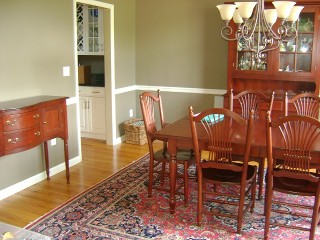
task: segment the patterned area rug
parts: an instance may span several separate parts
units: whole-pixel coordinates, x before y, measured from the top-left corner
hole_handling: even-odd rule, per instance
[[[139,160],[81,194],[27,226],[27,229],[49,236],[55,239],[145,239],[167,239],[171,240],[186,239],[190,240],[211,239],[263,239],[264,226],[263,201],[256,201],[255,209],[253,214],[248,213],[245,218],[241,236],[236,233],[236,219],[216,217],[204,214],[202,227],[196,225],[197,184],[194,179],[190,180],[189,188],[191,192],[189,203],[186,207],[183,201],[183,196],[177,196],[177,206],[175,214],[170,214],[168,200],[169,194],[154,190],[152,199],[147,197],[148,163],[149,159],[148,155]],[[270,228],[271,239],[308,239],[308,233],[299,231],[279,228]],[[303,225],[308,224],[307,220],[294,217],[285,217],[273,220],[289,222]],[[314,200],[297,197],[290,199],[291,202],[302,201],[309,201],[311,205]],[[215,211],[213,206],[206,204],[206,208]],[[219,211],[230,211],[230,209],[224,209],[220,207]],[[320,236],[319,228],[316,235]]]

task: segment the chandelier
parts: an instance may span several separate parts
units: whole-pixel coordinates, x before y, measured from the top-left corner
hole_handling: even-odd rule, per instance
[[[296,2],[288,1],[276,1],[272,2],[275,8],[276,9],[265,9],[264,4],[264,0],[257,0],[257,2],[236,2],[233,4],[225,4],[217,5],[222,19],[225,23],[225,26],[221,30],[221,35],[224,39],[229,41],[236,40],[243,45],[245,49],[252,51],[256,60],[260,61],[262,59],[266,58],[266,52],[277,49],[283,42],[287,42],[296,38],[297,36],[297,32],[295,25],[303,6],[294,6]],[[236,31],[228,24],[232,18],[237,27]],[[273,27],[277,20],[277,17],[280,21],[280,25]]]

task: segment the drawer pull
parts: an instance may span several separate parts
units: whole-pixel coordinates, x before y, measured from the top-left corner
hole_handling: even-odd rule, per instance
[[[8,121],[7,119],[6,124],[9,125],[13,126],[16,122],[16,120],[12,120],[14,121],[12,123],[9,119]]]
[[[33,134],[36,136],[40,136],[40,131],[36,132]]]
[[[33,117],[36,119],[39,118],[39,114],[35,114]]]
[[[15,138],[14,140],[10,139],[8,139],[8,142],[12,144],[16,144],[19,140],[19,138]]]
[[[92,91],[92,93],[97,93],[97,94],[101,92],[97,91]]]
[[[43,124],[47,124],[46,120],[45,122],[44,120]]]

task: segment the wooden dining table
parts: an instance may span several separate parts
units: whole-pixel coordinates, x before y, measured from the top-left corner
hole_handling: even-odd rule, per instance
[[[192,149],[193,147],[191,128],[189,118],[190,117],[186,116],[160,130],[155,133],[156,138],[167,139],[168,143],[168,152],[170,155],[169,172],[170,194],[169,203],[170,209],[170,213],[174,213],[176,204],[176,189],[177,167],[176,157],[177,149]],[[250,151],[250,157],[260,157],[265,158],[267,157],[266,142],[266,119],[257,119],[259,120],[254,120],[252,141]],[[243,155],[246,141],[246,128],[242,128],[240,129],[235,129],[235,133],[231,140],[232,144],[233,154]],[[199,124],[198,135],[200,141],[199,145],[200,149],[206,144],[207,140],[206,134]],[[284,145],[280,136],[280,131],[273,131],[273,144],[280,147]],[[320,159],[320,140],[313,147],[312,151],[313,153],[313,158]]]

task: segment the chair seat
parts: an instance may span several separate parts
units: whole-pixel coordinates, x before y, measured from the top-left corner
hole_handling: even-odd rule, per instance
[[[176,157],[178,162],[189,161],[193,158],[193,157],[190,150],[183,150],[179,149],[178,151],[177,149],[177,155]],[[163,149],[160,149],[154,153],[154,157],[156,161],[162,159],[163,159]],[[168,161],[170,161],[170,155],[167,151],[165,155],[165,156]]]
[[[241,178],[242,172],[236,172],[231,170],[227,170],[210,168],[204,168],[202,169],[203,177],[204,178],[211,181],[219,182],[223,182],[233,184],[239,184],[241,180]],[[250,181],[255,175],[257,167],[256,166],[248,165],[247,180],[248,181]]]
[[[317,182],[311,182],[306,180],[300,179],[295,179],[283,177],[274,177],[273,180],[273,189],[276,190],[286,192],[295,193],[299,195],[307,195],[314,196],[317,190]]]

